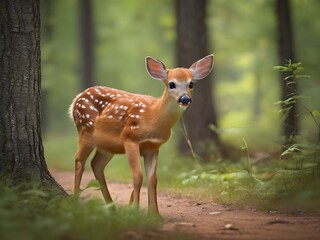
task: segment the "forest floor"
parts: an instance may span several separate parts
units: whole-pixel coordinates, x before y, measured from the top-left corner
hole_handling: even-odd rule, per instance
[[[309,239],[320,239],[320,214],[304,213],[283,213],[275,211],[258,211],[254,209],[239,209],[235,207],[222,205],[210,202],[200,202],[182,194],[169,193],[165,191],[159,191],[158,202],[160,213],[164,218],[164,223],[161,229],[144,231],[140,230],[131,230],[121,234],[120,238],[127,239],[168,239],[168,236],[173,236],[178,233],[188,239]],[[131,184],[113,182],[107,184],[116,204],[127,204],[132,190]],[[52,174],[68,193],[72,193],[74,174],[70,172],[52,171]],[[82,193],[82,197],[96,196],[102,198],[100,190],[94,189],[88,189]],[[147,209],[147,189],[143,188],[141,194],[141,208]],[[87,182],[95,178],[91,172],[85,172],[82,181],[82,186],[86,186]]]

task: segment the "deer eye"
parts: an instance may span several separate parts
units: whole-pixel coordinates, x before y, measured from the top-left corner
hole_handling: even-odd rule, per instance
[[[189,84],[189,88],[192,89],[193,89],[194,82],[190,82]]]
[[[169,88],[172,89],[176,88],[176,86],[174,82],[169,82]]]

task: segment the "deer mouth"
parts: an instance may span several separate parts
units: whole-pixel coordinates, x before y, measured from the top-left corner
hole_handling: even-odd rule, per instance
[[[185,109],[190,105],[190,103],[186,104],[179,103],[180,108]]]
[[[190,104],[192,100],[191,99],[188,95],[184,94],[186,95],[182,95],[178,100],[179,106],[183,108],[187,108]]]

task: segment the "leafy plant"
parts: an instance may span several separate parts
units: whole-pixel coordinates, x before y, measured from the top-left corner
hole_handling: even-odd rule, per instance
[[[287,117],[289,112],[297,102],[299,99],[306,98],[306,97],[299,94],[298,93],[296,87],[296,81],[297,79],[306,78],[310,78],[310,76],[301,74],[304,70],[304,69],[301,62],[296,63],[292,62],[293,61],[289,59],[285,65],[281,66],[275,66],[274,69],[276,69],[282,72],[286,72],[289,74],[282,80],[284,80],[287,86],[292,92],[288,95],[286,99],[282,100],[276,102],[275,105],[281,105],[280,112],[281,113],[283,113],[285,119]]]

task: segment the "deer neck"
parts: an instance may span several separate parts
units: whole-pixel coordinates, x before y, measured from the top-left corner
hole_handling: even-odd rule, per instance
[[[165,128],[172,128],[179,118],[181,116],[182,110],[174,99],[170,98],[167,88],[165,90],[161,97],[159,98],[154,106],[156,110],[154,119],[156,119],[156,123],[158,127]]]

